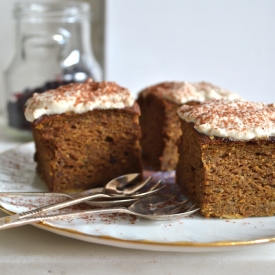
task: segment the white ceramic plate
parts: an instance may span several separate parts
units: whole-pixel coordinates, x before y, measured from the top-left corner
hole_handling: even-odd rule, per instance
[[[109,215],[93,216],[69,219],[65,219],[35,224],[39,228],[53,232],[65,236],[90,242],[120,247],[161,251],[170,251],[193,252],[225,250],[234,249],[247,246],[275,241],[275,217],[252,218],[228,220],[224,219],[207,219],[197,214],[190,217],[172,221],[155,221],[142,219],[127,215]],[[40,180],[35,171],[35,164],[33,160],[34,148],[34,144],[32,142],[20,146],[0,154],[0,192],[27,192],[48,191],[44,182]],[[37,197],[33,195],[29,197],[17,196],[6,196],[0,194],[0,201],[1,209],[8,213],[17,213],[37,207],[48,203],[49,198],[45,197]],[[163,180],[171,185],[171,176]]]

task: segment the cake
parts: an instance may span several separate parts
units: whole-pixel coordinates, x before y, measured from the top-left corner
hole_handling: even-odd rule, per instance
[[[186,82],[165,82],[146,88],[139,93],[137,101],[141,109],[140,124],[141,125],[142,137],[141,141],[143,161],[146,169],[166,171],[175,170],[178,159],[177,143],[181,134],[180,124],[179,119],[176,113],[178,108],[183,104],[196,105],[206,100],[214,98],[216,99],[223,98],[234,99],[239,97],[237,94],[205,82],[192,83]]]
[[[179,145],[179,159],[176,170],[176,181],[183,193],[193,201],[200,208],[201,214],[207,217],[236,218],[259,216],[272,216],[275,212],[275,109],[265,104],[239,100],[210,100],[195,106],[182,105],[178,110],[181,123],[182,135]]]
[[[142,172],[141,158],[139,117],[140,111],[129,91],[113,82],[95,82],[90,80],[81,84],[70,84],[39,94],[35,93],[27,102],[25,108],[25,118],[31,122],[36,151],[35,156],[38,172],[48,185],[50,191],[70,193],[105,185],[109,180],[125,174]]]

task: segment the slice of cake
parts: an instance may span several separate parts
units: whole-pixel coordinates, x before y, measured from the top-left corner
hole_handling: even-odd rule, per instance
[[[143,161],[147,169],[160,170],[164,171],[171,170],[175,170],[178,158],[177,146],[177,142],[181,134],[179,118],[176,114],[178,107],[185,103],[191,105],[196,105],[206,100],[215,98],[216,99],[223,98],[234,99],[240,96],[206,82],[193,83],[185,82],[165,82],[147,88],[140,92],[137,101],[139,103],[141,110],[140,122],[142,134],[141,144],[143,153]]]
[[[94,82],[90,80],[82,84],[69,84],[41,94],[35,94],[26,102],[25,113],[26,119],[31,122],[36,149],[35,157],[38,172],[46,182],[51,191],[60,192],[74,192],[104,185],[110,180],[121,175],[131,173],[142,173],[141,163],[140,132],[139,119],[140,111],[129,91],[112,82]]]
[[[238,100],[231,101],[227,100],[211,100],[196,106],[184,105],[178,109],[178,114],[181,119],[182,136],[179,146],[179,160],[176,171],[176,180],[183,193],[199,206],[203,215],[207,217],[236,218],[256,216],[270,216],[275,214],[275,109],[264,104]]]

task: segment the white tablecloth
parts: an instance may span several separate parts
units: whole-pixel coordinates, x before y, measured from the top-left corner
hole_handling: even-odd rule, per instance
[[[0,231],[0,275],[9,274],[15,275],[20,274],[32,275],[45,274],[62,274],[64,275],[75,274],[83,275],[88,274],[139,274],[164,274],[168,275],[173,274],[210,274],[208,275],[235,274],[249,275],[256,274],[274,274],[275,270],[275,243],[238,248],[234,251],[220,252],[194,253],[159,252],[125,249],[89,243],[61,236],[30,226],[24,226],[16,228]],[[1,126],[0,137],[0,152],[11,148],[21,143],[20,141],[12,137],[5,132],[3,126]],[[7,215],[0,212],[0,216]]]

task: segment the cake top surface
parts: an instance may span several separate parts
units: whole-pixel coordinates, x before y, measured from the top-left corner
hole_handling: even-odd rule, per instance
[[[206,100],[213,99],[219,99],[224,98],[232,100],[241,97],[237,94],[222,88],[215,86],[210,83],[206,82],[197,82],[193,83],[189,82],[164,82],[147,88],[141,91],[142,96],[146,97],[150,94],[154,94],[158,96],[178,104],[182,104],[191,101],[195,101],[202,102]]]
[[[114,82],[95,82],[90,79],[83,83],[75,83],[62,86],[54,90],[50,90],[40,94],[36,93],[26,102],[25,109],[25,116],[27,120],[31,122],[44,115],[60,114],[68,112],[82,113],[96,109],[119,109],[133,106],[134,102],[134,98],[130,94],[129,90],[118,85]]]
[[[274,108],[263,103],[258,103],[246,101],[238,99],[232,101],[223,99],[219,100],[211,100],[204,102],[199,105],[195,106],[184,105],[179,108],[177,112],[180,118],[188,122],[194,123],[194,128],[199,132],[209,136],[213,136],[229,138],[240,140],[263,139],[271,136],[275,136],[275,108]]]

